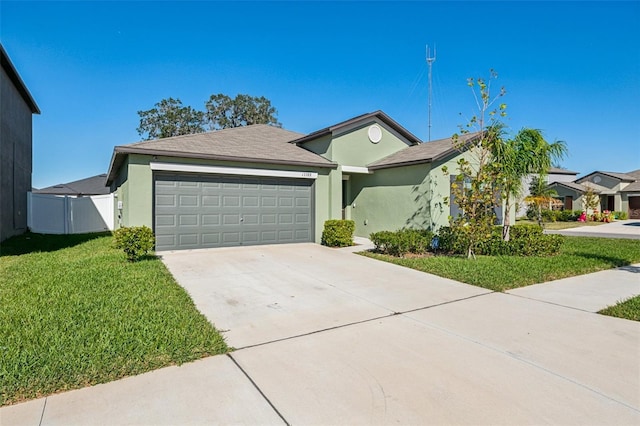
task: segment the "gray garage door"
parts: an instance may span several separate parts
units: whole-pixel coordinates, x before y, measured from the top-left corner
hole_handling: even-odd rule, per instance
[[[312,209],[312,180],[238,176],[157,174],[155,178],[155,229],[157,250],[173,250],[213,247],[303,242],[312,241],[313,220]]]

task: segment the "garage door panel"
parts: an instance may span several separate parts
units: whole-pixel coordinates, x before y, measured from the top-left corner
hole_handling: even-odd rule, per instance
[[[199,224],[199,216],[196,214],[181,214],[183,215],[179,215],[179,224],[181,227],[184,226],[198,226]]]
[[[197,195],[179,195],[178,200],[180,206],[183,207],[198,207],[199,205],[199,200]]]
[[[251,208],[252,207],[259,207],[260,203],[260,197],[256,196],[243,196],[242,199],[242,206],[245,207]]]
[[[312,241],[313,216],[311,211],[312,181],[277,178],[210,175],[158,174],[155,178],[155,229],[157,240],[157,250],[171,250],[192,248],[300,242]]]
[[[205,226],[217,226],[221,224],[220,214],[204,214],[201,216],[202,220],[202,225]]]
[[[178,235],[178,246],[182,248],[182,247],[186,248],[197,247],[199,243],[199,241],[198,234],[192,233],[194,234],[182,234]]]
[[[202,236],[202,245],[208,247],[214,247],[220,244],[220,234],[219,232],[215,232],[213,233],[203,233]]]
[[[203,195],[201,199],[202,199],[202,206],[205,207],[219,207],[220,205],[220,196],[218,195]]]

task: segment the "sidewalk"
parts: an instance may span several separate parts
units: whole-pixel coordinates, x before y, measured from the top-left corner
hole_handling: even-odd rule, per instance
[[[571,236],[599,237],[606,238],[640,239],[640,220],[621,220],[610,223],[597,226],[584,226],[561,230],[545,230],[545,233],[550,234],[557,234]]]

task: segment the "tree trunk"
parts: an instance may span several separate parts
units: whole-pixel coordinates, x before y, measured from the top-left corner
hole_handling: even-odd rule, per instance
[[[510,238],[510,209],[511,207],[509,202],[507,201],[505,204],[504,214],[503,212],[504,218],[503,224],[502,237],[503,241],[508,242]]]

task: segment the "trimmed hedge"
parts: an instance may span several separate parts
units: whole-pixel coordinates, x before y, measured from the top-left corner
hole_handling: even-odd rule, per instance
[[[399,257],[403,256],[409,253],[418,254],[424,254],[431,250],[431,246],[434,235],[431,231],[427,230],[409,229],[402,229],[394,232],[390,231],[383,231],[370,234],[370,239],[375,246],[375,250],[381,253]]]
[[[501,239],[502,227],[496,227],[493,231],[491,236],[479,244],[475,251],[475,255],[502,256],[550,256],[558,253],[564,241],[564,237],[560,235],[546,235],[542,233],[542,228],[536,225],[515,225],[510,228],[510,239],[507,243]],[[439,233],[439,246],[442,251],[453,254],[465,254],[468,246],[468,240],[464,232],[456,232],[448,227],[442,227]]]
[[[151,229],[145,226],[139,227],[122,227],[114,231],[114,247],[118,249],[122,249],[126,255],[128,260],[132,262],[136,261],[153,249],[155,242],[155,237]]]
[[[355,222],[352,220],[327,220],[324,224],[324,231],[323,229],[321,244],[331,247],[346,247],[354,245],[353,236],[355,229]]]

